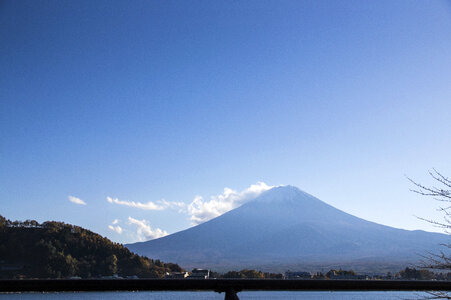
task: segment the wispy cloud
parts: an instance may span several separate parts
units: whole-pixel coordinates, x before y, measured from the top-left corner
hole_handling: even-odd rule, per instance
[[[119,222],[119,220],[118,219],[114,219],[111,225],[108,226],[109,229],[117,233],[118,234],[122,234],[123,230],[123,228],[121,226],[117,225]]]
[[[128,217],[129,224],[137,225],[137,229],[136,234],[139,241],[145,241],[154,239],[162,237],[168,235],[168,233],[160,228],[152,229],[148,221],[135,219],[131,217]]]
[[[176,209],[180,211],[178,212],[183,212],[186,207],[186,204],[183,202],[168,201],[164,199],[157,201],[157,203],[165,208],[174,209]]]
[[[137,202],[133,201],[128,201],[120,200],[117,198],[107,197],[107,201],[110,203],[132,207],[144,210],[155,210],[174,209],[178,209],[180,213],[181,212],[186,208],[186,204],[182,202],[180,202],[168,201],[164,199],[154,202],[150,201],[146,203]]]
[[[69,201],[76,204],[81,205],[86,205],[86,203],[82,200],[79,198],[72,196],[68,196]]]
[[[178,212],[188,215],[190,220],[193,225],[197,225],[219,216],[231,210],[240,206],[246,202],[253,199],[265,191],[270,190],[273,186],[268,185],[263,182],[258,182],[241,191],[236,191],[229,188],[225,188],[222,194],[211,196],[209,200],[204,200],[202,196],[195,196],[192,202],[188,204],[181,202],[168,201],[164,199],[153,202],[151,201],[145,203],[130,201],[119,200],[118,198],[107,197],[107,201],[110,203],[146,210],[155,210],[159,211],[167,209],[179,210]],[[127,235],[131,232],[137,241],[144,241],[162,237],[168,234],[165,230],[158,228],[153,229],[147,220],[141,220],[133,218],[129,216],[127,224],[121,224],[126,226],[118,226],[119,220],[115,219],[107,228],[120,234],[125,231]]]
[[[161,210],[165,209],[165,206],[161,205],[155,203],[150,201],[146,203],[145,203],[130,201],[118,200],[120,199],[116,198],[107,197],[107,201],[110,203],[115,203],[115,204],[127,206],[141,209],[146,210]]]
[[[193,225],[199,224],[221,215],[231,210],[240,206],[247,201],[253,199],[263,192],[272,188],[274,186],[268,186],[263,182],[259,182],[242,191],[238,192],[229,188],[225,188],[223,193],[218,195],[212,196],[209,201],[204,200],[202,196],[196,196],[192,202],[187,206],[187,212]]]
[[[109,225],[108,228],[113,231],[119,234],[122,234],[123,230],[119,225],[113,226],[114,225]]]

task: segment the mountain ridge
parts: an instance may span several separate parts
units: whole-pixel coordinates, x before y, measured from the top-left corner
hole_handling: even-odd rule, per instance
[[[245,267],[257,267],[275,265],[310,265],[313,261],[316,266],[344,263],[344,267],[355,262],[385,262],[389,265],[394,264],[399,267],[417,261],[422,252],[439,250],[438,245],[446,239],[446,235],[421,231],[411,231],[395,228],[365,220],[344,212],[293,186],[279,186],[269,190],[239,207],[204,223],[159,239],[126,245],[138,253],[173,261],[188,267],[194,266],[227,268],[233,265]],[[270,271],[277,271],[268,267]]]

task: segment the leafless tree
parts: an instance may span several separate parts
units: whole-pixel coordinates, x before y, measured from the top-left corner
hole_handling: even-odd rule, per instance
[[[440,203],[438,210],[443,213],[443,220],[436,220],[420,217],[418,218],[430,223],[435,226],[443,229],[446,234],[451,234],[451,180],[443,175],[434,168],[433,171],[429,171],[430,176],[435,180],[437,186],[433,186],[431,187],[423,185],[409,178],[408,178],[417,188],[410,190],[418,194],[432,198]],[[430,252],[423,256],[420,267],[435,270],[451,270],[451,255],[450,251],[451,247],[451,243],[442,244],[444,249],[439,253],[434,253]],[[451,293],[447,292],[428,292],[432,296],[427,299],[451,299]]]

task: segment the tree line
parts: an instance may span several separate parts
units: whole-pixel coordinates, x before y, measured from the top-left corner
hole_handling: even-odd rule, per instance
[[[184,270],[176,264],[164,262],[135,254],[121,244],[112,242],[108,239],[86,229],[61,222],[49,221],[41,224],[34,220],[28,220],[24,222],[11,221],[0,215],[0,278],[62,278],[75,277],[88,278],[117,275],[122,277],[135,276],[142,278],[163,278],[166,272],[180,272]]]
[[[451,272],[433,272],[426,269],[419,269],[407,267],[405,269],[395,274],[388,273],[383,275],[366,276],[370,279],[384,279],[417,280],[451,280]],[[244,269],[240,271],[229,271],[222,274],[215,272],[211,272],[210,276],[213,278],[238,279],[282,279],[287,277],[280,273],[267,273],[251,269]],[[332,269],[325,273],[320,272],[310,275],[310,279],[345,279],[343,278],[352,279],[361,279],[365,275],[360,275],[352,270]],[[300,272],[307,274],[306,272]],[[302,278],[306,280],[306,277]]]

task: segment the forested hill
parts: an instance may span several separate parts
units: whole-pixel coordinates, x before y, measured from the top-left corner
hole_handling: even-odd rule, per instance
[[[53,221],[40,224],[34,220],[22,222],[8,220],[0,215],[0,278],[57,278],[78,277],[87,278],[103,276],[112,276],[116,274],[123,277],[136,275],[140,278],[155,278],[164,276],[165,272],[178,271],[183,271],[177,264],[165,263],[135,254],[120,244],[111,242],[110,240],[90,231],[77,226]]]

